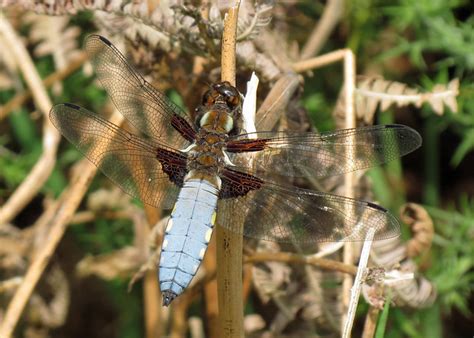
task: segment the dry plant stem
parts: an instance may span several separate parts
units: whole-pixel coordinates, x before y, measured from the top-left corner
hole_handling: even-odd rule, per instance
[[[145,324],[146,337],[150,338],[161,337],[161,312],[162,310],[159,301],[160,295],[157,277],[155,270],[150,270],[146,272],[143,282],[144,283],[143,288]],[[160,217],[160,213],[159,210],[147,205],[144,208],[148,224],[153,225],[157,223]]]
[[[373,338],[375,334],[376,327],[378,318],[380,311],[377,307],[370,306],[365,320],[363,332],[361,338]]]
[[[0,337],[5,338],[10,338],[23,310],[33,291],[38,281],[50,260],[66,229],[69,222],[87,190],[90,183],[96,172],[97,168],[86,159],[83,159],[80,163],[70,186],[61,195],[57,202],[51,205],[44,213],[49,215],[48,219],[41,219],[42,222],[50,225],[47,240],[34,256],[34,258],[25,275],[24,280],[14,295],[7,308],[6,313],[0,327]],[[121,124],[122,115],[115,113],[110,121],[116,124]]]
[[[243,240],[242,236],[227,230],[222,226],[216,226],[217,250],[217,272],[220,334],[219,337],[226,338],[238,338],[244,336],[243,329],[243,310],[242,287],[242,262]],[[236,59],[235,50],[238,13],[240,1],[236,1],[235,5],[229,9],[224,20],[224,28],[222,40],[221,77],[221,81],[227,81],[235,86]],[[243,227],[243,219],[235,214],[231,221]]]
[[[29,174],[26,178],[10,197],[0,210],[0,224],[7,223],[11,221],[33,198],[48,178],[54,167],[56,159],[56,152],[60,137],[58,132],[52,125],[49,119],[48,114],[52,104],[42,84],[42,82],[30,57],[22,42],[4,16],[0,12],[0,34],[4,35],[5,41],[9,44],[4,48],[9,48],[15,57],[25,80],[32,92],[33,98],[36,106],[44,116],[42,145],[43,149],[42,154]]]
[[[325,54],[324,55],[305,60],[293,63],[292,67],[294,71],[299,73],[322,67],[332,63],[337,62],[345,58],[347,53],[352,51],[348,49],[342,49],[336,51]]]
[[[93,222],[94,221],[101,218],[106,219],[124,219],[131,218],[130,211],[107,211],[98,213],[93,211],[83,211],[75,213],[73,217],[70,222],[71,225],[74,224]]]
[[[313,257],[315,256],[307,256],[284,252],[271,253],[259,252],[245,258],[244,263],[256,263],[263,262],[274,261],[291,264],[303,264],[312,265],[319,268],[326,270],[341,272],[353,276],[355,276],[357,269],[355,266],[342,263],[341,262],[328,259]]]
[[[356,81],[355,62],[354,55],[351,50],[346,49],[344,55],[344,76],[345,106],[345,128],[355,128],[356,126],[354,103],[355,79]],[[351,276],[345,275],[343,280],[342,293],[343,291],[342,297],[343,313],[345,313],[349,306],[350,300],[350,292],[353,280]],[[354,198],[354,193],[353,189],[355,181],[355,175],[351,172],[344,175],[345,197]],[[348,242],[344,244],[343,263],[350,265],[352,265],[354,260],[353,253],[353,243]],[[349,319],[343,316],[341,323],[343,333],[345,323]],[[348,154],[349,158],[354,157],[356,154]],[[348,213],[352,213],[352,210],[347,210]],[[348,337],[350,337],[350,330]]]
[[[143,292],[144,316],[146,335],[147,338],[152,338],[157,337],[161,334],[162,308],[160,302],[160,295],[157,277],[155,270],[146,271],[143,281]],[[157,224],[161,217],[161,211],[157,208],[145,204],[144,209],[147,222],[150,230]]]
[[[179,297],[179,299],[175,301],[173,309],[173,316],[171,330],[169,337],[172,338],[179,338],[186,337],[187,325],[187,310],[191,303],[192,298],[189,294],[185,293]]]
[[[65,78],[82,66],[88,58],[87,53],[83,53],[76,58],[66,67],[50,75],[43,80],[43,86],[47,88],[51,86],[55,83]],[[10,112],[18,108],[26,101],[30,98],[32,94],[30,89],[26,91],[16,95],[2,107],[0,107],[0,121],[4,119]]]
[[[143,288],[144,305],[145,325],[146,337],[150,338],[161,337],[161,312],[162,310],[159,301],[161,298],[159,290],[157,275],[155,270],[148,270],[145,275],[143,283],[144,283]]]
[[[302,50],[300,58],[303,60],[312,57],[318,53],[341,18],[344,10],[344,0],[329,0],[326,5],[325,9],[322,16],[317,25],[312,32],[308,40]]]
[[[366,269],[375,232],[375,228],[370,228],[366,236],[360,258],[357,273],[352,288],[350,291],[350,302],[348,307],[348,311],[345,322],[343,323],[342,338],[349,338],[351,334],[352,329],[358,303],[360,296],[362,286],[364,277],[366,273]]]

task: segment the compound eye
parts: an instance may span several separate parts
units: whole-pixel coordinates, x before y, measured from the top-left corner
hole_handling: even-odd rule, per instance
[[[226,97],[226,101],[229,106],[234,107],[238,106],[240,103],[240,95],[238,94],[234,94]]]
[[[207,105],[211,103],[212,99],[211,92],[209,89],[208,92],[207,90],[203,96],[202,103],[203,105]]]

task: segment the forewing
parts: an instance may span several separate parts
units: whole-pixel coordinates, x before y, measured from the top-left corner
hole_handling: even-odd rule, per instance
[[[50,113],[50,119],[57,129],[106,175],[127,193],[142,200],[143,202],[156,207],[168,208],[177,195],[184,176],[186,172],[186,158],[183,154],[151,140],[144,140],[124,130],[91,112],[73,104],[61,104],[53,107]]]
[[[379,125],[359,128],[339,130],[328,133],[256,132],[258,133],[240,135],[230,139],[226,150],[230,155],[231,160],[240,170],[266,177],[273,174],[302,177],[308,174],[319,177],[331,176],[368,168],[390,161],[413,151],[421,145],[421,136],[414,130],[404,125]]]
[[[86,39],[85,46],[97,76],[118,109],[137,130],[143,134],[174,147],[185,147],[187,141],[192,143],[195,133],[191,123],[185,113],[162,93],[157,90],[129,65],[125,58],[111,42],[98,35],[91,35]]]
[[[218,210],[219,224],[237,233],[241,233],[247,237],[284,243],[288,242],[301,244],[305,246],[320,242],[337,241],[363,241],[370,227],[375,229],[375,240],[379,240],[394,237],[400,234],[399,222],[385,209],[372,203],[314,191],[277,185],[265,182],[261,187],[237,198],[224,198],[219,200]],[[239,229],[233,221],[234,217],[240,218],[245,216],[244,230]]]

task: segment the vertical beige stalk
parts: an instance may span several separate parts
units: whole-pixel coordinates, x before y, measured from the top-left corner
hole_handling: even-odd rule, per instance
[[[345,128],[355,128],[356,124],[354,106],[355,74],[355,66],[354,53],[349,49],[345,49],[344,66],[344,77],[345,81],[344,85],[345,97]],[[353,280],[352,276],[345,275],[343,280],[342,297],[343,313],[347,312],[350,300],[350,291],[352,286]],[[353,189],[354,185],[354,174],[353,172],[345,174],[345,196],[352,198],[354,197],[354,193]],[[347,242],[344,246],[343,263],[352,265],[354,260],[353,253],[353,242]],[[344,315],[341,322],[341,333],[344,329],[345,323],[347,319],[347,315]],[[346,210],[346,214],[352,214],[354,210]],[[347,157],[354,157],[356,154],[347,154]],[[350,209],[352,207],[348,206],[346,207]]]
[[[242,260],[243,240],[242,235],[229,231],[220,225],[216,227],[217,237],[217,270],[218,292],[220,337],[225,338],[234,338],[243,337],[243,310],[242,287]],[[235,75],[236,61],[235,54],[236,36],[238,12],[240,1],[236,1],[234,7],[230,8],[224,21],[224,30],[222,40],[221,79],[235,85]],[[243,220],[240,214],[232,217],[233,226],[243,226]],[[222,213],[228,210],[221,210]]]

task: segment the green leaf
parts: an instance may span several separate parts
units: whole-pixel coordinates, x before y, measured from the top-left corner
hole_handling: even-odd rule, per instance
[[[383,338],[385,334],[386,325],[387,325],[389,311],[390,307],[391,298],[391,294],[390,290],[387,294],[385,301],[384,308],[380,316],[377,326],[375,334],[375,338]]]
[[[474,149],[474,130],[471,130],[466,133],[463,136],[461,143],[457,148],[452,158],[451,159],[451,165],[455,167],[456,167],[461,163],[464,158],[470,151]]]

